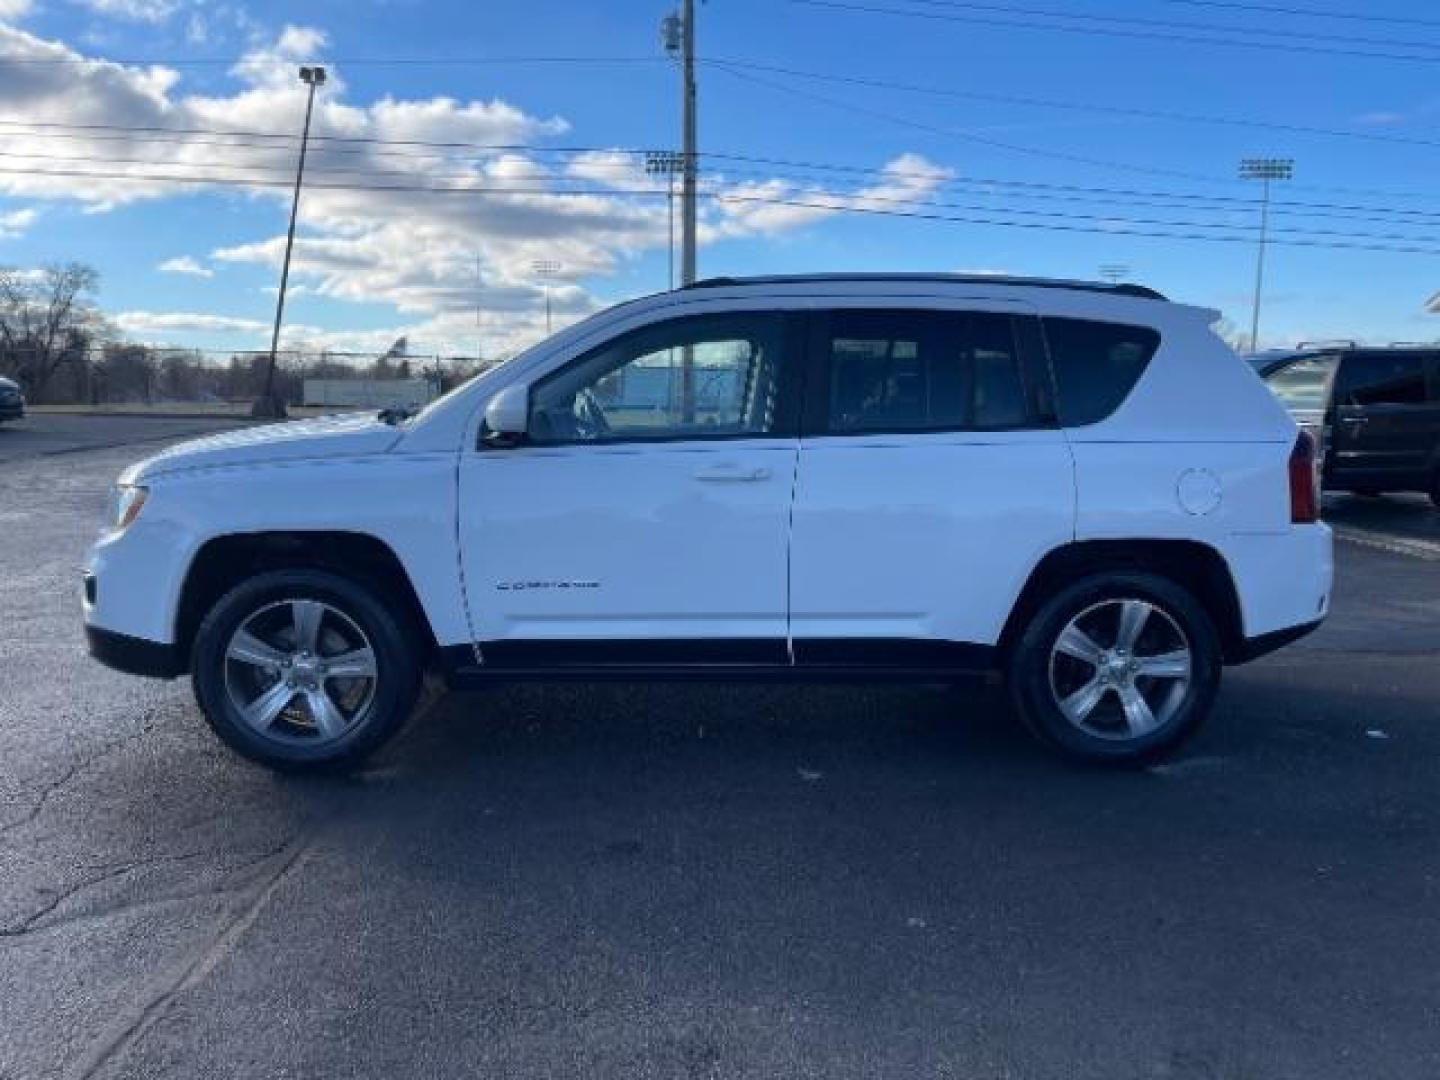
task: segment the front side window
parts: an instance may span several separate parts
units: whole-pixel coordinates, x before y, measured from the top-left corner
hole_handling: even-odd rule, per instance
[[[1356,353],[1346,356],[1341,367],[1339,403],[1353,407],[1377,405],[1420,405],[1426,402],[1424,359],[1422,354],[1377,354]]]
[[[1044,318],[1044,329],[1057,390],[1057,410],[1061,424],[1066,427],[1082,426],[1100,421],[1111,415],[1130,393],[1159,347],[1160,335],[1148,327],[1066,318]]]
[[[1280,368],[1266,377],[1266,382],[1288,411],[1319,411],[1328,407],[1330,390],[1338,358],[1334,356],[1321,356],[1301,359]]]
[[[785,337],[785,317],[777,313],[742,313],[681,319],[652,326],[623,336],[581,357],[532,388],[528,440],[541,444],[760,435],[774,431]]]
[[[829,338],[828,432],[837,433],[1004,429],[1027,426],[1026,389],[1010,315],[933,312],[865,311],[834,313]]]

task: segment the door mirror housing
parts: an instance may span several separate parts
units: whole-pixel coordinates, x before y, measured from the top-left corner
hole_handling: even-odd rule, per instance
[[[512,385],[496,393],[487,404],[481,438],[484,445],[499,448],[514,446],[523,441],[527,431],[529,414],[529,400],[528,387],[524,385]]]

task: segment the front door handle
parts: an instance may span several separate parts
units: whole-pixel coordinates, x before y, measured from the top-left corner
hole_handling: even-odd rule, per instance
[[[698,469],[693,474],[696,480],[707,482],[754,482],[768,479],[772,473],[767,467],[746,467],[734,464],[719,464]]]

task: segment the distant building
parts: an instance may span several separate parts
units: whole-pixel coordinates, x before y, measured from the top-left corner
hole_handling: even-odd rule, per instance
[[[433,381],[426,379],[308,379],[304,380],[304,406],[348,408],[408,407],[425,405],[438,396],[438,387]]]

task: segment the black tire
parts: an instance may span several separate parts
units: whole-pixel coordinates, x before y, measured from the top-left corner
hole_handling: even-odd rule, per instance
[[[194,694],[208,722],[222,740],[244,756],[277,770],[290,771],[344,768],[355,765],[391,738],[410,716],[420,687],[423,668],[418,636],[409,619],[372,590],[340,575],[316,570],[283,570],[259,574],[230,590],[213,607],[199,627],[192,650],[191,669]],[[337,659],[345,645],[368,647],[374,680],[359,678],[338,684],[365,700],[351,715],[337,704],[341,734],[326,738],[313,723],[314,715],[303,690],[263,732],[246,720],[237,701],[237,681],[257,680],[256,685],[284,692],[270,677],[276,673],[249,662],[226,658],[236,633],[243,625],[248,630],[269,618],[281,624],[295,603],[318,602],[326,609],[317,622],[317,633],[345,644],[314,649],[317,660]],[[262,643],[279,646],[282,653],[293,645],[300,628],[295,625],[289,645],[283,643],[283,624],[278,639],[272,631]],[[337,676],[318,676],[332,702]]]
[[[1043,604],[1027,624],[1010,655],[1007,674],[1010,691],[1021,718],[1034,735],[1069,758],[1090,763],[1140,765],[1151,763],[1175,750],[1207,717],[1218,689],[1222,655],[1217,631],[1205,610],[1188,590],[1157,574],[1126,571],[1095,574],[1074,583]],[[1133,734],[1121,703],[1121,688],[1106,685],[1084,726],[1064,713],[1058,699],[1068,691],[1057,679],[1072,678],[1071,686],[1091,687],[1085,664],[1066,655],[1053,658],[1061,633],[1075,620],[1093,628],[1097,639],[1105,638],[1103,622],[1115,611],[1117,637],[1120,609],[1113,601],[1141,600],[1152,609],[1131,652],[1138,663],[1161,652],[1176,652],[1175,635],[1180,635],[1189,653],[1188,682],[1182,690],[1173,676],[1150,677],[1132,672],[1118,677],[1144,694],[1155,695],[1163,704],[1150,714],[1158,725],[1142,734]],[[1114,678],[1098,665],[1089,665],[1097,679]],[[1108,657],[1117,643],[1098,640]]]

